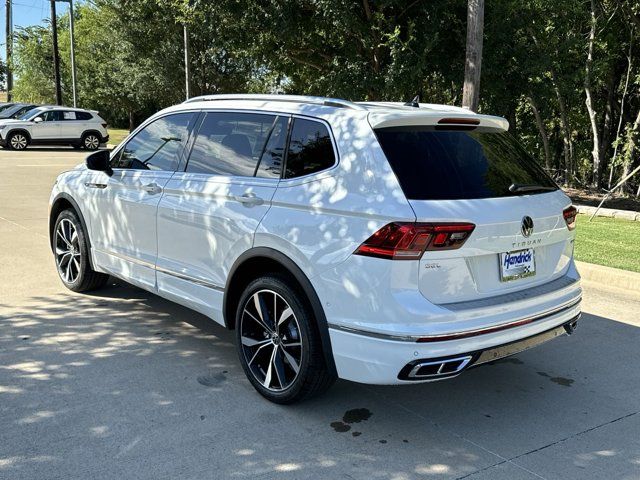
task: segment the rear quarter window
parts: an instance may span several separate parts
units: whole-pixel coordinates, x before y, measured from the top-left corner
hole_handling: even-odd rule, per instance
[[[331,138],[327,126],[323,123],[316,121],[298,118],[295,118],[292,128],[286,162],[285,174],[285,178],[294,178],[322,171],[332,167],[335,163],[336,159]]]
[[[93,117],[90,113],[86,112],[75,112],[77,120],[91,120]]]
[[[558,188],[553,181],[509,132],[490,130],[461,131],[455,130],[439,130],[435,127],[420,126],[416,127],[398,127],[375,129],[376,136],[407,198],[413,200],[470,199],[523,195],[509,191],[512,184],[536,185],[548,188]]]

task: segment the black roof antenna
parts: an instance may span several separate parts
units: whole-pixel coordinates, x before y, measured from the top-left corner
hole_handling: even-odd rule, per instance
[[[404,106],[408,106],[416,108],[419,108],[420,96],[419,94],[415,96],[411,101],[404,103]]]

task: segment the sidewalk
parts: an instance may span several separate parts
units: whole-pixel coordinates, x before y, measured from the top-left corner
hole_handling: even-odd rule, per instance
[[[602,285],[640,293],[640,273],[633,272],[599,265],[576,261],[577,268],[583,280],[597,283]]]

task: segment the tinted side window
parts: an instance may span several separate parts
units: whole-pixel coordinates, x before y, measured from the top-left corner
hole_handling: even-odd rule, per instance
[[[128,142],[117,156],[112,159],[112,168],[118,168],[173,171],[177,169],[181,152],[188,138],[188,127],[193,115],[189,112],[166,116],[154,121],[142,129]]]
[[[86,112],[76,112],[76,118],[79,120],[91,120],[93,117],[90,113]]]
[[[260,161],[256,174],[257,177],[266,178],[279,178],[281,173],[289,120],[287,117],[278,117],[274,125],[262,155]]]
[[[76,120],[77,118],[76,112],[74,111],[64,111],[62,112],[63,116],[63,120]]]
[[[47,111],[42,115],[44,121],[61,121],[63,116],[61,111]]]
[[[273,127],[276,117],[271,115],[229,112],[208,112],[204,118],[195,141],[187,166],[186,171],[192,173],[201,173],[213,175],[244,176],[254,176],[255,171],[259,158],[263,152],[267,138]]]
[[[335,162],[335,157],[330,135],[326,126],[320,122],[296,118],[293,125],[289,146],[286,165],[285,178],[293,178],[321,171],[329,168],[333,166]]]

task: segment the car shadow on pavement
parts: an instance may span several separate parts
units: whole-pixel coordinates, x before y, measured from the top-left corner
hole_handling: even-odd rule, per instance
[[[292,406],[278,406],[265,401],[253,390],[240,367],[232,333],[202,315],[117,281],[90,295],[60,294],[31,298],[25,305],[0,305],[0,430],[7,441],[0,442],[0,478],[84,477],[99,478],[166,478],[170,477],[209,478],[371,478],[394,479],[427,477],[458,478],[478,472],[477,478],[536,478],[527,472],[558,478],[584,478],[585,471],[601,472],[612,464],[620,476],[637,471],[640,441],[601,435],[608,428],[640,428],[640,381],[636,370],[629,367],[629,360],[637,357],[640,328],[587,313],[575,334],[469,372],[449,381],[407,386],[370,386],[340,381],[324,396]]]

